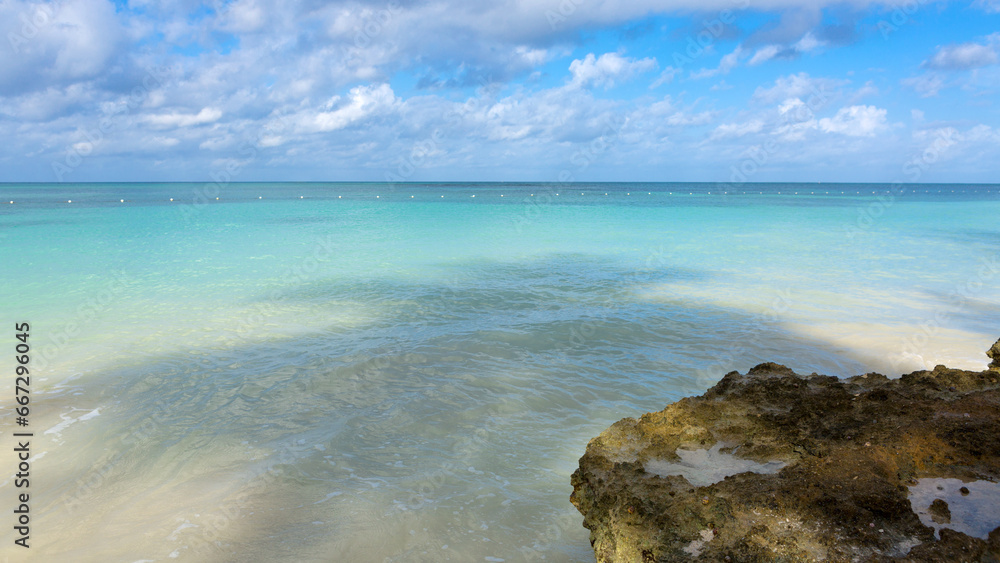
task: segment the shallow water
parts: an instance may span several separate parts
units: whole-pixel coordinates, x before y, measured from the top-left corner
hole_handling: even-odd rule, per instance
[[[774,360],[798,370],[844,376],[875,370],[892,375],[937,364],[981,369],[1000,325],[1000,226],[1000,186],[911,186],[905,195],[886,196],[889,186],[759,184],[734,193],[710,184],[543,185],[539,184],[199,184],[7,185],[1,185],[0,227],[4,338],[13,347],[13,322],[29,321],[33,348],[32,537],[34,560],[129,561],[307,560],[326,561],[593,561],[582,519],[569,503],[569,478],[589,439],[623,416],[636,416],[708,388],[726,372]],[[0,497],[13,503],[14,484],[5,482]],[[0,400],[6,414],[14,404],[10,390]]]
[[[676,462],[660,459],[647,460],[644,464],[644,468],[647,473],[661,477],[677,475],[682,476],[694,487],[705,487],[723,481],[726,477],[749,472],[763,474],[773,474],[785,467],[786,463],[779,461],[773,461],[762,463],[740,457],[728,452],[720,452],[725,445],[719,441],[709,449],[688,450],[679,448],[675,451],[680,460]],[[732,448],[732,444],[725,446]]]
[[[940,537],[940,530],[945,527],[975,537],[987,539],[990,532],[1000,525],[1000,484],[980,480],[967,482],[952,478],[924,478],[908,488],[908,497],[912,507],[924,525],[934,528],[936,537]],[[935,521],[929,511],[931,503],[940,498],[947,503],[949,515],[946,522]],[[966,492],[960,492],[964,488]]]

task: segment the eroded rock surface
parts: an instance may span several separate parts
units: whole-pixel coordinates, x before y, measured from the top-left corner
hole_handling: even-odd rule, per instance
[[[1000,469],[1000,373],[993,369],[977,372],[944,368],[911,373],[894,380],[872,373],[844,380],[820,375],[802,376],[781,365],[766,362],[742,375],[733,371],[702,396],[683,399],[661,411],[619,421],[590,442],[573,477],[572,503],[583,513],[598,562],[748,561],[941,561],[1000,562],[1000,504],[996,503]],[[931,521],[931,513],[943,522],[943,503],[950,503],[953,525]],[[926,484],[941,482],[956,490],[946,493],[943,486],[927,492]],[[990,351],[994,366],[1000,359],[1000,341]],[[963,518],[976,525],[961,527]]]
[[[991,348],[987,353],[987,354],[991,359],[990,369],[995,370],[1000,370],[1000,338]]]

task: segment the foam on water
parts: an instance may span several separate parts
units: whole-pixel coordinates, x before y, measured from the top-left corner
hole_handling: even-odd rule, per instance
[[[847,375],[877,370],[892,374],[938,363],[981,368],[1000,321],[1000,284],[991,283],[990,261],[1000,255],[997,186],[973,186],[946,196],[910,190],[867,229],[850,231],[874,196],[779,196],[788,186],[760,186],[763,196],[708,196],[714,185],[580,186],[573,198],[549,197],[543,185],[326,185],[232,184],[215,204],[192,205],[192,185],[117,185],[0,186],[0,198],[18,202],[0,207],[1,262],[0,285],[5,319],[32,323],[34,464],[43,493],[34,507],[37,530],[60,530],[37,551],[39,560],[326,560],[334,552],[344,560],[521,560],[544,554],[549,562],[593,560],[581,516],[568,502],[570,476],[590,439],[618,419],[660,409],[685,395],[701,393],[726,372],[776,360],[799,371]],[[705,452],[703,462],[719,465],[721,453]]]

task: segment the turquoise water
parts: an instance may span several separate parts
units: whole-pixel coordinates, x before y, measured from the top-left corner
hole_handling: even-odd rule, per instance
[[[33,347],[33,558],[40,561],[270,561],[284,559],[327,561],[593,561],[585,529],[569,501],[569,478],[589,439],[611,424],[705,390],[726,372],[776,360],[798,370],[844,376],[875,370],[893,375],[939,364],[980,369],[987,361],[983,352],[1000,334],[1000,185],[883,185],[785,184],[247,184],[0,184],[0,314],[13,348],[13,322],[30,321]],[[0,486],[4,506],[11,506],[15,489],[9,479]],[[0,403],[11,414],[14,390],[9,385]],[[5,414],[6,443],[12,443],[13,415]]]

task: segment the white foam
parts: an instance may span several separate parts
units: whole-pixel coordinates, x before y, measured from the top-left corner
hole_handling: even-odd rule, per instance
[[[342,494],[342,492],[338,491],[334,491],[336,492],[329,493],[326,497],[321,500],[315,502],[312,504],[319,504],[327,501],[336,496],[338,496]]]
[[[76,422],[78,420],[71,417],[67,417],[64,415],[59,415],[62,417],[62,421],[56,425],[46,430],[45,430],[44,434],[55,434],[60,437],[62,431],[66,429],[70,425]]]
[[[774,461],[763,464],[752,460],[739,458],[732,454],[719,452],[725,444],[717,443],[709,450],[686,450],[678,449],[676,453],[681,459],[680,463],[657,459],[648,460],[644,465],[645,472],[662,477],[677,475],[682,476],[694,486],[707,486],[721,481],[727,477],[747,472],[766,474],[776,473],[786,465],[784,462]]]
[[[172,541],[177,541],[178,533],[187,528],[196,528],[199,526],[187,520],[178,526],[167,538]]]
[[[77,418],[72,417],[67,415],[61,414],[62,421],[49,429],[45,430],[44,434],[54,434],[58,437],[69,426],[76,422],[89,420],[100,415],[100,408],[91,411]],[[75,410],[83,410],[81,409],[72,409]]]
[[[917,484],[909,487],[908,497],[912,508],[917,514],[923,524],[934,528],[935,534],[938,538],[940,529],[945,528],[964,533],[970,536],[986,539],[989,533],[1000,524],[1000,484],[982,480],[965,483],[958,479],[946,478],[926,478],[918,480]],[[951,514],[950,523],[935,523],[927,510],[935,499],[940,499],[946,502]],[[969,495],[962,495],[960,490],[963,486],[969,490]]]

